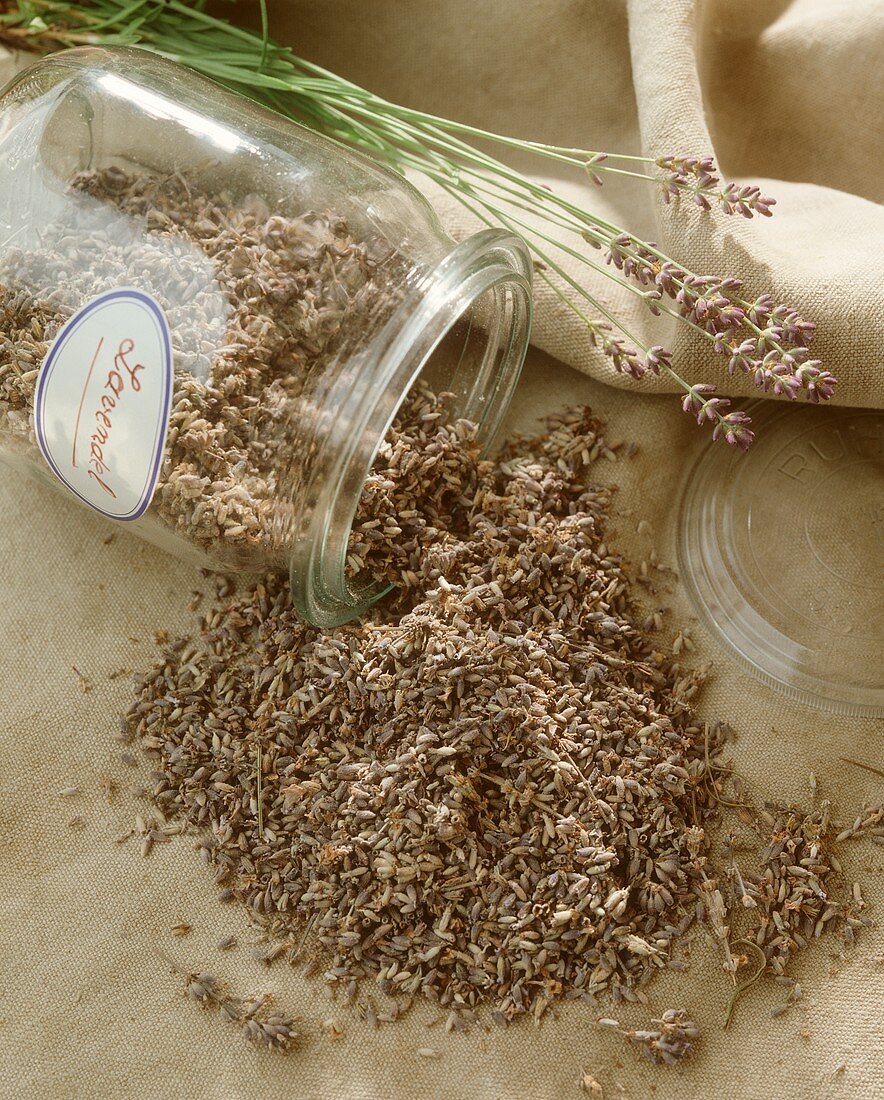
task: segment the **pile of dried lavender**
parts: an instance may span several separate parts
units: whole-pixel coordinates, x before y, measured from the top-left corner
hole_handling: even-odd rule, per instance
[[[272,566],[282,561],[290,533],[292,502],[317,429],[316,390],[327,384],[337,362],[368,343],[399,303],[413,266],[380,238],[362,238],[338,215],[309,209],[296,216],[273,213],[258,196],[235,196],[213,188],[208,168],[205,181],[173,175],[160,178],[111,168],[80,173],[73,181],[60,219],[44,224],[34,245],[11,244],[0,257],[0,441],[11,451],[38,455],[32,413],[38,370],[55,335],[72,313],[100,293],[133,283],[154,296],[166,314],[172,335],[175,372],[171,416],[158,486],[148,515],[221,563]]]
[[[615,1000],[645,999],[638,987],[666,960],[674,939],[694,920],[696,893],[702,882],[702,820],[710,805],[704,732],[689,710],[700,679],[657,653],[633,619],[624,567],[604,542],[609,492],[586,486],[592,465],[609,448],[588,409],[552,417],[538,438],[513,441],[496,461],[474,462],[474,486],[455,510],[463,514],[438,546],[416,540],[410,587],[362,621],[325,635],[303,624],[291,609],[286,585],[272,578],[205,617],[198,637],[176,641],[144,681],[129,716],[131,728],[160,762],[151,796],[165,815],[212,827],[203,847],[226,897],[237,896],[282,936],[312,920],[320,943],[334,954],[327,977],[344,985],[374,975],[382,991],[407,999],[418,993],[450,1007],[458,1023],[486,1002],[502,1021],[528,1011],[538,1018],[553,999],[611,991]]]

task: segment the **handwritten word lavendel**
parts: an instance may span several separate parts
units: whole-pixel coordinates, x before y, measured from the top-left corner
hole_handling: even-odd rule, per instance
[[[99,408],[95,410],[94,417],[97,426],[90,438],[90,452],[88,476],[92,478],[112,497],[116,499],[116,494],[104,478],[113,473],[105,456],[105,448],[108,443],[113,425],[112,413],[128,388],[136,393],[141,391],[141,382],[137,374],[145,368],[140,362],[130,366],[129,358],[135,350],[134,341],[127,338],[122,341],[114,358],[114,367],[109,372],[101,395]]]

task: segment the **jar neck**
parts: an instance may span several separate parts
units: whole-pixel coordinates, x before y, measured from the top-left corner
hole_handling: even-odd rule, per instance
[[[483,451],[488,450],[502,422],[517,383],[528,344],[531,316],[531,261],[522,239],[504,230],[487,229],[462,242],[416,284],[372,342],[328,390],[323,403],[328,429],[320,442],[323,459],[312,464],[316,472],[300,490],[309,507],[297,506],[305,521],[294,537],[289,560],[293,606],[314,625],[329,629],[355,617],[388,591],[390,586],[347,576],[348,542],[361,493],[379,449],[401,405],[416,379],[432,365],[432,385],[453,393],[452,416],[476,422]],[[471,347],[448,365],[434,354],[459,323]]]

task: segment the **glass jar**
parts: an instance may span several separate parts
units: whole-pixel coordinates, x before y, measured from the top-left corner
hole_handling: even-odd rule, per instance
[[[478,422],[486,447],[499,426],[521,370],[530,324],[530,259],[521,239],[503,230],[487,229],[457,245],[443,232],[429,205],[405,179],[361,154],[255,105],[190,71],[141,49],[77,48],[43,59],[13,80],[0,95],[0,456],[15,468],[43,478],[169,550],[223,570],[289,569],[294,604],[309,621],[328,627],[350,619],[384,592],[383,585],[346,573],[347,544],[362,487],[389,426],[417,376],[454,395],[452,414]]]

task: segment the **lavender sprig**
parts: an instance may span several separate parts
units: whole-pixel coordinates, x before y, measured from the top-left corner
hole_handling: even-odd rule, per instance
[[[661,255],[653,242],[643,242],[629,234],[621,234],[612,240],[606,257],[608,262],[643,286],[652,285],[655,293],[646,296],[652,312],[660,311],[659,302],[665,295],[677,303],[679,315],[710,340],[716,353],[728,357],[727,369],[730,376],[739,372],[749,374],[761,390],[794,400],[803,389],[809,401],[817,403],[833,396],[836,378],[822,367],[821,361],[809,358],[809,347],[815,331],[814,323],[803,319],[797,310],[784,304],[774,305],[771,295],[765,294],[750,303],[738,297],[743,285],[739,279],[695,275]]]
[[[617,1019],[603,1018],[598,1021],[602,1026],[614,1029],[641,1048],[650,1061],[657,1065],[661,1064],[676,1065],[692,1054],[694,1044],[700,1037],[700,1028],[687,1014],[685,1009],[666,1009],[659,1018],[652,1019],[647,1029],[633,1029],[621,1028]]]

